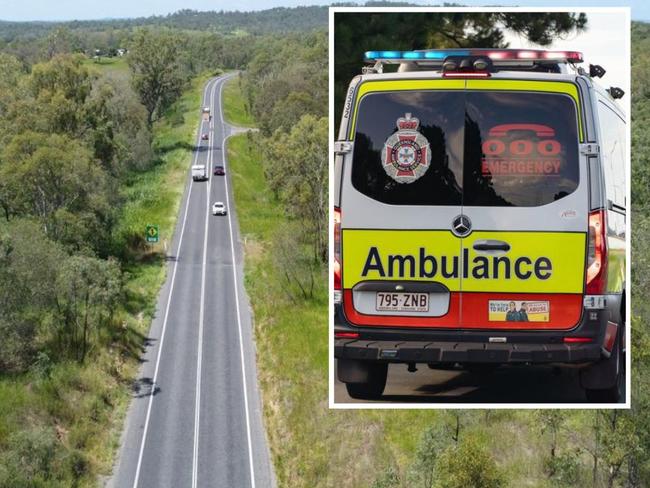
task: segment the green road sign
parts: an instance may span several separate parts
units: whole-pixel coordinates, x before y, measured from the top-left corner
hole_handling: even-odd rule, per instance
[[[159,229],[158,225],[147,225],[146,228],[146,241],[150,243],[157,243],[159,240]]]

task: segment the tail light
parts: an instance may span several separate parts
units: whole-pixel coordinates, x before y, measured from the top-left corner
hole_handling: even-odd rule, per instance
[[[334,261],[333,265],[334,271],[334,303],[341,303],[342,294],[341,271],[341,213],[340,208],[336,207],[334,209]]]
[[[601,210],[590,212],[589,219],[589,234],[586,281],[586,295],[593,295],[603,294],[605,292],[607,283],[607,252],[606,231],[605,212]]]
[[[589,343],[593,341],[593,339],[588,337],[579,337],[571,336],[569,337],[564,337],[563,340],[564,343],[572,344],[579,343]]]
[[[341,338],[354,339],[358,339],[359,337],[359,333],[355,332],[341,331],[335,331],[335,338],[339,339]]]

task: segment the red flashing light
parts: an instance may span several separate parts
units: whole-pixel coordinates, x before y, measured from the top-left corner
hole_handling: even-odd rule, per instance
[[[335,338],[341,338],[358,339],[359,337],[359,333],[355,332],[335,332]]]
[[[534,50],[506,49],[504,50],[492,50],[482,53],[494,61],[507,60],[539,60],[556,61],[560,62],[565,61],[573,63],[579,63],[583,61],[583,57],[581,52],[571,51],[554,51]],[[476,55],[479,54],[479,50],[471,53]]]
[[[591,295],[603,294],[605,292],[607,283],[607,253],[605,212],[602,209],[589,213],[588,226],[589,226],[588,245],[588,254],[586,284],[586,294]]]
[[[563,340],[564,343],[588,343],[593,342],[593,339],[588,337],[564,337]]]

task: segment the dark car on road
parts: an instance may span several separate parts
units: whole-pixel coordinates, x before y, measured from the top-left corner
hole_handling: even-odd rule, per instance
[[[223,165],[215,165],[214,170],[214,175],[225,175],[225,170]]]

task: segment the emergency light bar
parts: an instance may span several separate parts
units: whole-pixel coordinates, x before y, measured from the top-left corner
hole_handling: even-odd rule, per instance
[[[555,51],[520,49],[492,49],[477,48],[473,49],[439,49],[407,51],[365,51],[365,61],[391,64],[418,61],[442,61],[449,56],[482,56],[488,58],[497,64],[502,61],[509,62],[506,64],[517,64],[512,62],[521,61],[541,63],[581,63],[583,59],[582,53],[575,51]]]

